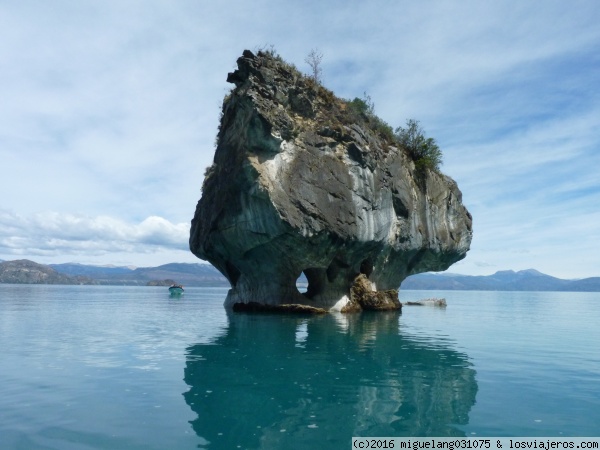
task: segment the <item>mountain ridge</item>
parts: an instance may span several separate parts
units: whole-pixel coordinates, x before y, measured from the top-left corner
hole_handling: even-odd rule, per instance
[[[561,279],[545,274],[534,269],[525,269],[520,271],[508,270],[502,270],[490,275],[482,276],[425,273],[408,277],[402,285],[402,289],[427,290],[471,290],[494,291],[565,291],[576,292],[580,291],[593,292],[600,292],[600,277],[594,277],[579,279]]]
[[[0,283],[29,284],[59,284],[63,285],[86,284],[97,284],[92,279],[82,275],[69,276],[56,270],[48,265],[41,264],[25,259],[20,260],[8,261],[0,261]]]
[[[133,269],[125,266],[115,267],[82,265],[81,264],[51,264],[50,266],[56,270],[71,276],[79,276],[84,275],[92,277],[101,284],[114,285],[145,285],[167,280],[191,286],[213,285],[218,286],[227,286],[228,282],[217,270],[208,264],[196,263],[169,263],[154,267],[137,267]]]
[[[155,285],[162,282],[174,280],[179,283],[189,286],[219,286],[228,287],[229,283],[212,265],[200,263],[170,263],[154,267],[138,267],[133,269],[125,266],[103,266],[74,263],[52,264],[46,265],[27,260],[0,261],[0,283],[39,284],[84,284],[107,285]],[[562,279],[545,274],[534,269],[516,270],[501,270],[489,275],[467,275],[444,272],[438,273],[431,272],[410,276],[401,285],[401,290],[471,290],[494,291],[559,291],[582,292],[600,292],[600,277],[592,277],[580,279]],[[304,278],[298,282],[307,282]]]

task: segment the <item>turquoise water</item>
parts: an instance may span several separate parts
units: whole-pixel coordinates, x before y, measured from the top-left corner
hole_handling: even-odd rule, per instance
[[[222,308],[226,288],[188,288],[182,298],[170,298],[165,288],[127,287],[0,285],[0,449],[278,449],[349,449],[352,436],[598,436],[600,432],[600,293],[448,292],[401,291],[402,301],[444,295],[448,308],[406,307],[402,314],[387,313],[321,317],[231,314]]]

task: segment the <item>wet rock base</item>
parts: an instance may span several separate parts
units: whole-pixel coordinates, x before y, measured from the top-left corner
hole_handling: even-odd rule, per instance
[[[264,304],[256,302],[243,303],[235,303],[232,308],[234,312],[263,313],[282,313],[305,314],[326,314],[327,310],[321,308],[300,304],[284,304],[276,305]]]

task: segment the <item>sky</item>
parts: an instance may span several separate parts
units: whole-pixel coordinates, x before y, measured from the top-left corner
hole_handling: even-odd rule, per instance
[[[225,81],[244,49],[274,48],[286,61],[309,73],[304,57],[314,48],[322,52],[322,83],[342,98],[371,96],[377,114],[394,127],[405,125],[407,119],[419,120],[428,137],[434,137],[444,154],[443,172],[456,180],[473,219],[474,234],[470,252],[448,272],[483,276],[501,270],[535,269],[560,278],[600,277],[600,9],[596,0],[525,2],[520,0],[476,1],[239,0],[224,2],[201,0],[77,0],[0,0],[0,260],[29,259],[42,263],[78,262],[83,264],[152,266],[173,262],[200,262],[188,249],[189,230],[206,167],[211,165],[222,99],[232,87]]]

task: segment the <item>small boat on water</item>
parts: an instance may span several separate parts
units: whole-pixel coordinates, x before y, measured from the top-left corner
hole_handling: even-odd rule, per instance
[[[169,292],[171,296],[179,296],[183,294],[184,293],[184,289],[182,285],[174,284],[169,287]]]

